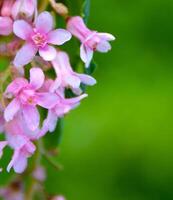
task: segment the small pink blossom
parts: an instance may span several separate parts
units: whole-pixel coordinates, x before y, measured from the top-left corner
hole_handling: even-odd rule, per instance
[[[32,68],[30,71],[30,82],[27,80],[23,78],[17,78],[11,83],[8,86],[5,93],[5,96],[9,98],[13,98],[13,100],[9,103],[4,112],[4,117],[7,122],[8,122],[13,119],[15,115],[19,112],[21,112],[26,123],[29,128],[34,131],[38,128],[40,120],[40,116],[38,111],[36,107],[38,105],[45,108],[49,109],[53,107],[56,103],[57,99],[56,95],[52,93],[41,93],[37,91],[38,89],[42,87],[45,78],[44,75],[43,71],[39,68]]]
[[[14,60],[14,64],[16,67],[20,67],[25,65],[32,61],[32,60],[38,51],[40,55],[44,60],[49,61],[55,59],[56,55],[56,49],[48,44],[60,45],[64,44],[66,42],[71,39],[71,34],[67,31],[63,29],[57,29],[53,30],[53,27],[54,23],[53,18],[50,14],[50,13],[45,11],[40,14],[37,18],[33,28],[30,24],[23,20],[18,20],[14,22],[13,29],[15,35],[22,39],[26,41],[26,42],[22,48],[18,51],[16,56]]]
[[[41,166],[37,166],[37,167],[33,172],[32,174],[34,178],[38,181],[42,182],[45,181],[46,177],[46,173],[44,168]]]
[[[7,168],[8,173],[13,166],[15,172],[17,173],[21,173],[26,169],[27,165],[27,158],[31,156],[35,151],[35,146],[31,141],[32,137],[29,135],[33,135],[31,133],[29,134],[28,135],[29,131],[26,127],[21,115],[19,113],[14,119],[9,122],[8,121],[5,125],[5,133],[8,144],[13,150],[14,148],[14,153],[12,158]]]
[[[63,116],[71,111],[71,110],[76,108],[80,103],[80,101],[88,96],[87,94],[83,94],[77,97],[69,98],[65,98],[64,94],[64,90],[61,88],[55,91],[55,95],[56,94],[58,99],[56,105],[50,109],[48,110],[48,114],[46,119],[44,120],[42,129],[41,130],[38,134],[38,138],[39,138],[46,134],[46,132],[53,132],[55,129],[59,118],[63,117]],[[44,89],[49,90],[50,90],[53,80],[48,80],[45,82],[45,86]]]
[[[5,187],[0,188],[0,197],[4,199],[2,200],[24,200],[24,190],[23,183],[22,183],[18,181],[15,181],[13,182],[9,185]]]
[[[113,35],[106,33],[99,33],[96,31],[90,30],[85,24],[82,18],[78,16],[74,17],[72,17],[68,20],[67,25],[67,30],[73,34],[71,35],[73,35],[81,41],[80,54],[82,61],[85,63],[86,67],[89,67],[89,65],[93,57],[93,53],[94,51],[98,51],[104,53],[108,52],[111,48],[111,46],[109,43],[109,41],[115,40],[115,37]]]
[[[80,85],[81,83],[92,86],[92,85],[96,84],[96,80],[92,77],[88,75],[82,74],[81,74],[74,72],[70,64],[70,60],[69,59],[68,54],[62,51],[58,51],[56,57],[52,62],[54,68],[57,75],[57,78],[52,86],[51,91],[55,91],[56,89],[60,87],[67,88],[71,88],[72,90],[75,94],[79,94],[82,92],[80,88]]]

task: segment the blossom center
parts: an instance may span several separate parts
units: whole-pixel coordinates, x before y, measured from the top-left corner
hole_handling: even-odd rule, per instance
[[[20,99],[23,105],[24,104],[35,105],[36,104],[35,95],[35,91],[28,89],[24,89],[20,94]]]
[[[32,36],[32,39],[35,45],[39,47],[44,47],[46,45],[47,41],[46,36],[45,35],[38,32],[36,33]]]

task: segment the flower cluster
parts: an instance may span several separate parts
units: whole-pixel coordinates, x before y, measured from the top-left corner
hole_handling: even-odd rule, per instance
[[[71,65],[68,53],[63,51],[59,47],[70,40],[72,36],[76,37],[81,43],[80,52],[81,59],[84,63],[87,69],[90,65],[94,51],[106,52],[111,49],[109,41],[116,39],[111,34],[105,33],[101,33],[89,29],[85,24],[83,20],[80,16],[70,16],[66,17],[66,29],[54,29],[55,22],[53,17],[50,13],[46,11],[39,13],[37,9],[37,0],[2,0],[0,3],[0,36],[3,37],[7,36],[12,39],[10,44],[6,50],[14,53],[11,60],[11,64],[5,72],[4,77],[9,73],[10,80],[1,95],[0,120],[0,132],[4,132],[5,140],[0,142],[0,157],[2,156],[3,150],[7,145],[14,150],[12,158],[7,168],[8,173],[12,167],[16,173],[21,173],[27,168],[27,159],[36,151],[35,141],[38,140],[48,132],[52,132],[55,130],[58,120],[70,111],[78,106],[82,100],[87,96],[82,88],[83,85],[93,86],[97,81],[92,77],[86,74],[76,72]],[[42,121],[40,115],[40,110],[45,110],[48,114]],[[67,89],[73,93],[72,98],[66,95]],[[47,72],[53,70],[53,78]],[[60,196],[53,199],[65,199]]]

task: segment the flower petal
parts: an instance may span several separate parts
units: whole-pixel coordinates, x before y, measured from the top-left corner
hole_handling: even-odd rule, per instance
[[[57,29],[53,31],[51,31],[48,35],[48,43],[50,43],[56,45],[61,45],[70,40],[72,36],[71,33],[64,29]]]
[[[37,104],[41,106],[42,107],[49,109],[53,107],[57,104],[58,98],[56,94],[52,93],[37,93]]]
[[[20,104],[18,100],[16,98],[10,102],[6,108],[4,112],[4,117],[7,122],[11,121],[16,113],[18,112],[20,108]]]
[[[56,55],[56,49],[53,47],[48,45],[43,48],[40,48],[39,51],[40,56],[45,60],[47,61],[51,61],[55,59]]]
[[[82,44],[80,48],[80,56],[82,60],[85,64],[86,68],[88,68],[93,57],[93,50],[86,46]]]
[[[18,149],[16,150],[15,150],[12,158],[10,162],[7,167],[7,172],[10,172],[10,170],[13,166],[14,164],[17,160],[19,156],[20,150]]]
[[[76,104],[80,103],[80,101],[88,96],[87,94],[83,94],[77,97],[65,99],[64,100],[63,99],[64,103],[69,104]]]
[[[92,77],[88,75],[82,74],[78,74],[79,79],[80,77],[81,82],[87,85],[88,85],[92,86],[96,84],[96,80]]]
[[[109,52],[107,51],[111,50],[111,45],[109,44],[110,43],[105,40],[102,40],[97,46],[97,51],[104,53]]]
[[[18,51],[14,60],[13,63],[15,67],[21,67],[29,63],[30,62],[31,62],[35,55],[37,51],[37,48],[33,45],[31,43],[27,43],[20,49],[18,50],[20,51]]]
[[[23,107],[23,115],[26,123],[29,129],[33,131],[37,129],[39,125],[40,120],[40,116],[38,111],[36,107],[35,106],[25,105]]]
[[[0,17],[0,35],[10,35],[8,34],[12,33],[13,27],[13,22],[10,17]]]
[[[47,117],[44,121],[43,124],[43,128],[46,128],[50,131],[48,132],[53,132],[55,129],[57,124],[58,118],[55,113],[50,110],[49,111]]]
[[[20,174],[23,173],[27,166],[27,157],[22,153],[20,153],[20,156],[19,154],[18,158],[14,163],[13,167],[15,172]]]
[[[46,12],[42,12],[41,15],[40,13],[36,20],[36,24],[35,25],[37,30],[43,32],[43,33],[47,33],[53,29],[53,27],[54,23],[53,18],[51,14],[49,12],[45,11]]]
[[[112,41],[116,39],[112,34],[106,33],[97,33],[100,37],[100,38],[108,41]]]
[[[24,40],[26,40],[30,38],[33,32],[33,30],[30,24],[29,25],[26,21],[22,20],[18,20],[14,22],[13,27],[13,31],[15,35]]]
[[[42,88],[40,87],[43,85],[45,78],[43,71],[39,68],[31,68],[30,71],[30,86],[31,84],[33,88],[36,89]]]
[[[10,83],[6,89],[5,93],[4,94],[6,98],[10,98],[13,96],[11,95],[16,95],[20,90],[28,84],[28,81],[26,79],[22,78],[16,78],[15,80]]]
[[[64,79],[66,86],[69,86],[73,88],[79,88],[80,86],[81,81],[80,80],[77,76],[69,74],[70,75],[66,75],[64,78]]]

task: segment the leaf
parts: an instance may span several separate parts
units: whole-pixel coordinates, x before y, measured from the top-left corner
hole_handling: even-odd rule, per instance
[[[90,13],[90,0],[85,0],[82,6],[82,16],[84,20],[85,24],[87,24]]]
[[[63,129],[63,125],[64,119],[62,118],[61,117],[58,121],[55,131],[52,133],[47,133],[45,137],[44,138],[44,144],[46,149],[48,150],[52,150],[57,148],[61,141],[62,137]]]

